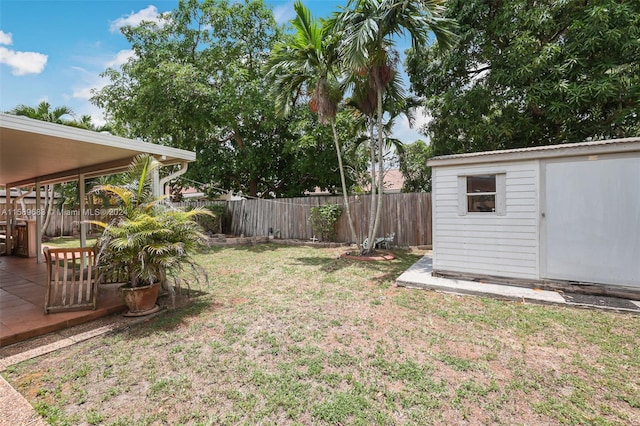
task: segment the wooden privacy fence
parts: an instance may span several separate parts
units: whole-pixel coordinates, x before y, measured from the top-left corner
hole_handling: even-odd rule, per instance
[[[44,232],[44,235],[51,237],[78,235],[80,228],[80,222],[83,220],[87,221],[92,220],[107,222],[114,216],[115,209],[110,208],[104,209],[99,206],[85,209],[84,216],[81,217],[79,209],[68,209],[60,210],[56,208],[52,209],[50,222],[47,228]],[[25,203],[25,206],[17,206],[17,219],[26,219],[31,220],[35,219],[36,213],[42,216],[42,212],[37,210],[35,203]],[[7,220],[6,213],[7,210],[4,204],[0,204],[0,222]],[[101,229],[94,225],[88,225],[92,229],[98,230]]]
[[[311,240],[315,235],[308,221],[311,208],[327,204],[337,204],[343,208],[343,212],[336,225],[336,242],[353,242],[348,224],[342,196],[315,196],[284,199],[248,199],[236,201],[208,201],[193,203],[176,203],[176,207],[197,206],[205,206],[215,204],[225,204],[225,218],[224,231],[229,234],[248,237],[273,235],[277,238],[284,239]],[[402,247],[415,246],[426,246],[432,244],[431,215],[431,193],[399,193],[383,195],[383,208],[377,237],[395,233],[393,245]],[[78,211],[61,211],[54,209],[49,226],[45,232],[47,236],[73,235],[79,233],[79,222],[81,218]],[[371,195],[357,195],[347,197],[360,242],[367,237],[371,199]],[[109,216],[103,209],[95,208],[85,210],[84,220],[94,220],[109,221]],[[35,206],[27,205],[27,211],[35,210]]]
[[[343,207],[343,212],[336,225],[336,242],[353,242],[348,224],[342,196],[316,196],[284,199],[248,199],[236,201],[216,202],[181,203],[180,206],[208,205],[218,203],[226,203],[225,224],[225,232],[235,235],[243,235],[247,237],[273,235],[277,238],[286,239],[311,240],[315,235],[308,221],[311,208],[327,204],[336,204]],[[426,246],[432,244],[431,220],[431,193],[397,193],[399,194],[383,194],[383,208],[377,237],[395,233],[393,245],[402,247],[415,246]],[[367,237],[371,199],[370,195],[348,196],[352,216],[360,241]]]

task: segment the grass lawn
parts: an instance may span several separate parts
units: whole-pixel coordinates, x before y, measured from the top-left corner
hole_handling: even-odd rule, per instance
[[[80,247],[80,243],[79,239],[75,238],[67,237],[56,237],[58,238],[53,238],[43,244],[53,247],[60,248],[73,248]],[[87,238],[86,242],[86,246],[90,247],[94,246],[96,242],[96,238]]]
[[[249,247],[211,249],[198,258],[209,274],[209,286],[193,290],[189,306],[165,313],[141,325],[75,345],[9,368],[3,375],[51,424],[132,425],[304,424],[355,425],[551,424],[640,425],[640,316],[555,306],[535,305],[398,288],[393,280],[420,257],[417,253],[396,251],[396,261],[360,262],[336,258],[344,249],[320,249],[267,244]]]

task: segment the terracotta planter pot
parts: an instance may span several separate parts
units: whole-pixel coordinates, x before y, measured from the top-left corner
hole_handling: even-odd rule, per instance
[[[160,309],[156,303],[158,296],[160,287],[160,283],[157,283],[147,286],[131,288],[129,283],[120,287],[119,290],[123,298],[125,303],[129,309],[125,316],[141,316],[150,314],[156,312]]]

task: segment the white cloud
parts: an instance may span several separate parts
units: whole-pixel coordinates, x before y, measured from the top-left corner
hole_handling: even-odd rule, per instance
[[[416,110],[414,128],[419,129],[431,121],[432,117],[428,113],[424,107],[418,107]]]
[[[13,43],[12,38],[12,33],[5,33],[4,31],[0,30],[0,44],[6,45],[10,45]]]
[[[279,24],[283,24],[287,22],[295,17],[295,12],[293,6],[293,2],[288,2],[284,4],[279,6],[278,6],[273,9],[273,14],[275,21]]]
[[[42,72],[45,67],[48,58],[47,55],[35,52],[24,52],[11,50],[0,46],[0,63],[8,65],[12,70],[12,74],[16,76],[20,76],[28,74],[38,74]]]
[[[69,98],[88,100],[93,96],[92,92],[95,88],[97,91],[109,83],[109,79],[106,77],[102,77],[98,74],[80,67],[72,67],[73,70],[78,72],[78,76],[74,79],[78,82],[72,89],[72,93]]]
[[[106,123],[103,110],[88,101],[93,95],[92,91],[100,89],[109,83],[109,79],[101,77],[97,74],[85,69],[78,67],[71,68],[79,73],[77,80],[80,82],[72,88],[71,94],[63,94],[63,98],[68,101],[72,105],[77,118],[83,115],[90,115],[92,119],[92,123],[98,127]]]
[[[110,32],[116,32],[125,26],[130,26],[135,27],[139,25],[144,21],[148,21],[160,23],[161,19],[161,15],[158,11],[157,6],[149,5],[148,7],[137,12],[133,12],[129,15],[125,15],[115,20],[110,23]]]
[[[406,144],[415,142],[417,139],[421,139],[428,143],[428,137],[421,133],[420,129],[430,121],[431,117],[422,106],[416,109],[414,125],[411,127],[408,120],[405,116],[401,116],[396,123],[393,129],[393,136]]]
[[[131,58],[135,56],[134,51],[130,49],[126,50],[120,50],[115,56],[113,60],[107,62],[106,65],[108,67],[119,67],[127,62]]]
[[[94,87],[90,87],[87,86],[83,87],[74,88],[71,97],[74,98],[84,99],[89,100],[92,96],[92,92],[91,92]]]
[[[93,96],[92,92],[100,90],[111,82],[108,77],[102,77],[97,73],[85,69],[80,67],[71,67],[80,74],[76,79],[78,83],[72,90],[71,98],[88,100]],[[119,68],[123,64],[130,58],[135,56],[133,50],[120,50],[113,58],[105,63],[104,66],[107,67]],[[92,112],[91,116],[96,116],[96,114]]]

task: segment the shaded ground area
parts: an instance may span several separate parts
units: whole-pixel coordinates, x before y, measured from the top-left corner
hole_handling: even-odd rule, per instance
[[[212,249],[199,259],[208,272],[210,284],[194,292],[188,306],[112,332],[9,367],[2,375],[52,424],[154,425],[159,424],[443,424],[640,424],[640,316],[607,311],[462,296],[395,287],[395,279],[425,253],[396,251],[394,261],[360,262],[339,258],[344,248],[318,249],[267,244],[248,247]]]

